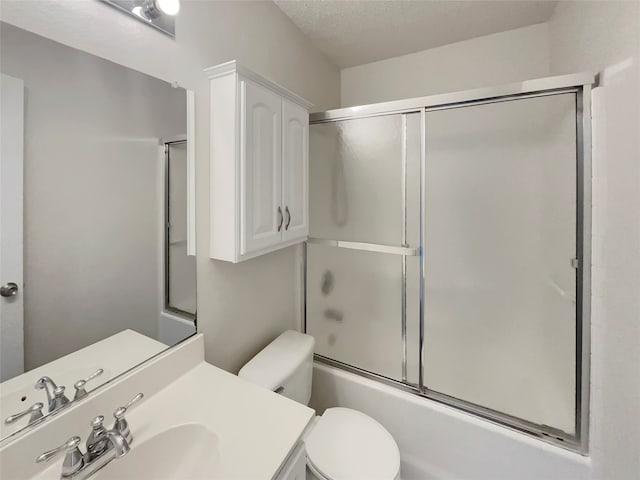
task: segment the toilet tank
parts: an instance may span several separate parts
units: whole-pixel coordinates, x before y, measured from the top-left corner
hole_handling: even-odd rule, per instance
[[[300,403],[307,405],[310,399],[312,382],[314,337],[292,330],[288,330],[283,333],[261,351],[240,370],[238,376],[253,383],[281,394]]]

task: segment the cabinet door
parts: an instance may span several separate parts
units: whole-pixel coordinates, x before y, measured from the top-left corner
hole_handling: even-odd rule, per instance
[[[283,240],[288,241],[299,239],[304,240],[308,235],[308,137],[308,110],[286,100],[283,100],[283,197],[282,202],[284,213]]]
[[[307,477],[306,472],[306,453],[303,444],[299,444],[292,454],[288,458],[284,466],[276,478],[276,480],[306,480]]]
[[[279,244],[282,239],[283,212],[281,204],[282,180],[282,138],[281,131],[282,125],[281,98],[277,95],[257,84],[247,80],[241,79],[241,195],[241,254],[253,252]]]

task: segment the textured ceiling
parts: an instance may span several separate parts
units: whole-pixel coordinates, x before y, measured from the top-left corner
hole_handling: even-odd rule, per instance
[[[481,36],[548,21],[558,1],[504,0],[492,1],[412,0],[274,0],[279,7],[337,67],[346,67],[363,64]]]

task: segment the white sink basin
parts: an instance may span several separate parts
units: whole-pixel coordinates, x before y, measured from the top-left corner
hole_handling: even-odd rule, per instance
[[[187,424],[168,429],[139,444],[134,441],[130,452],[124,457],[113,460],[91,478],[98,480],[146,480],[178,479],[182,480],[214,478],[218,472],[219,460],[218,437],[204,426],[197,424]]]

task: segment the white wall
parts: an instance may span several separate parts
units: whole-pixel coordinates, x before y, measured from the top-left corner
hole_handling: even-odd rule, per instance
[[[586,70],[600,73],[600,86],[593,91],[593,165],[592,370],[591,449],[594,468],[593,478],[599,480],[630,480],[640,478],[640,176],[640,2],[561,2],[549,24],[550,31],[551,73],[556,74]]]
[[[548,24],[539,24],[464,41],[364,65],[343,69],[341,73],[341,103],[343,107],[373,103],[490,86],[547,76],[549,71]]]
[[[1,31],[1,72],[23,79],[25,87],[24,234],[25,367],[29,370],[128,328],[156,339],[159,297],[157,255],[160,247],[156,231],[162,216],[158,194],[162,172],[158,139],[185,132],[186,126],[186,96],[184,90],[172,88],[170,84],[3,23]]]
[[[209,210],[209,152],[208,85],[203,69],[235,58],[248,67],[310,100],[321,110],[339,106],[339,72],[310,42],[272,2],[183,1],[177,21],[175,40],[97,1],[42,0],[38,2],[0,2],[0,17],[5,21],[168,81],[177,81],[185,88],[194,90],[196,95],[196,140],[198,280],[198,329],[205,334],[206,360],[233,372],[284,329],[297,327],[299,318],[300,250],[294,247],[237,265],[208,260]]]

